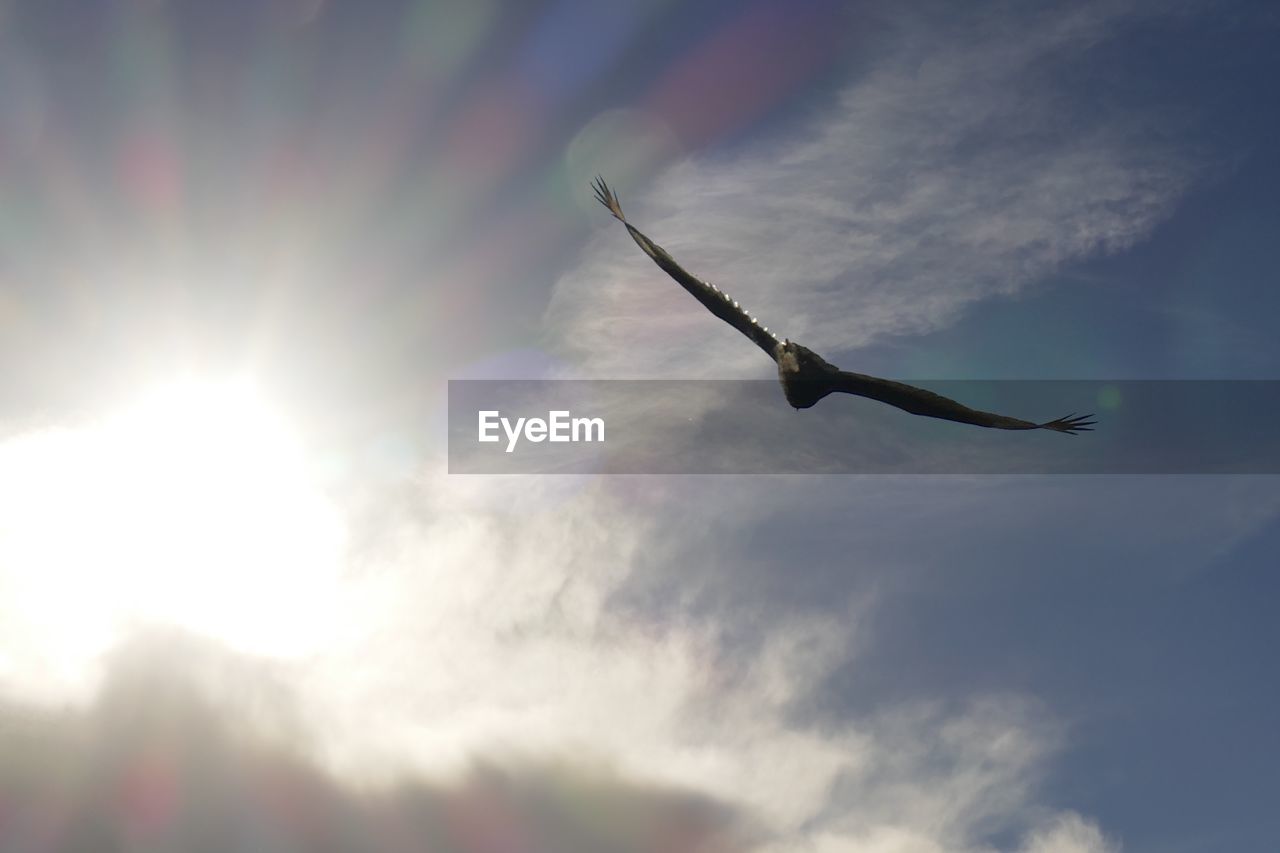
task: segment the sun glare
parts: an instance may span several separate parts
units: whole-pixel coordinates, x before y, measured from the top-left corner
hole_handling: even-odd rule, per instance
[[[113,415],[87,427],[38,432],[0,443],[0,581],[21,599],[10,602],[27,623],[26,630],[64,664],[98,650],[130,624],[168,624],[218,639],[240,650],[269,655],[303,654],[322,641],[329,624],[343,536],[341,517],[317,487],[301,444],[248,381],[184,381],[155,389]]]

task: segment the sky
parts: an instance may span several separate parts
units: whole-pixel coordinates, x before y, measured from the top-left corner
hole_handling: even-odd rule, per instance
[[[603,173],[638,227],[769,325],[851,370],[905,380],[1277,380],[1278,234],[1280,12],[1245,0],[998,2],[336,0],[6,0],[0,6],[0,847],[6,851],[201,850],[712,851],[934,853],[1272,850],[1279,831],[1280,689],[1274,673],[1280,485],[1269,475],[461,475],[448,473],[448,379],[771,379],[775,367],[662,275],[590,195],[589,179]],[[1106,408],[1094,435],[1017,439],[1105,442]],[[634,397],[620,417],[675,403]]]

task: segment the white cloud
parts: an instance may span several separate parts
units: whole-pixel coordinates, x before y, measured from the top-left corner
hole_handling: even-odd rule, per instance
[[[647,614],[610,607],[610,597],[638,561],[637,550],[671,532],[684,543],[672,551],[693,584],[706,572],[733,571],[714,565],[719,546],[714,539],[698,541],[681,525],[682,501],[665,509],[660,496],[625,481],[587,481],[576,494],[541,488],[542,477],[487,482],[462,500],[448,488],[427,488],[401,518],[387,518],[386,552],[368,554],[365,570],[346,595],[350,640],[343,653],[316,660],[303,674],[303,690],[328,761],[343,777],[379,779],[405,770],[451,775],[479,756],[501,761],[553,755],[610,765],[629,779],[696,790],[745,810],[769,845],[791,850],[812,832],[851,840],[889,832],[911,833],[964,850],[990,828],[1002,826],[1027,805],[1040,765],[1059,737],[1043,709],[1019,696],[981,696],[960,708],[918,705],[859,720],[803,723],[795,714],[834,669],[857,655],[858,602],[823,613],[795,611],[732,627],[754,651],[744,658],[725,647],[723,619],[747,618],[745,611],[700,618],[680,607],[678,589],[671,590],[668,610]],[[737,507],[731,499],[720,504],[735,528],[760,508]],[[499,510],[482,510],[483,493],[506,488]],[[704,493],[724,494],[723,484]]]
[[[775,331],[824,351],[850,350],[888,334],[922,332],[944,324],[968,303],[1024,288],[1072,261],[1130,246],[1164,217],[1197,174],[1192,155],[1168,140],[1162,117],[1106,105],[1062,81],[1089,65],[1091,46],[1120,30],[1137,14],[1134,5],[1092,2],[1021,14],[1001,5],[961,16],[936,9],[946,26],[905,19],[881,62],[845,89],[827,113],[780,142],[728,159],[712,156],[689,159],[670,169],[650,188],[618,187],[628,216],[691,271],[725,289]],[[637,250],[623,230],[600,212],[600,232],[589,242],[580,265],[560,281],[547,319],[588,375],[614,378],[769,375],[768,363],[726,326],[708,315]]]
[[[1115,853],[1120,849],[1106,838],[1095,824],[1074,813],[1068,813],[1058,817],[1045,828],[1034,833],[1028,838],[1023,848],[1023,853]]]

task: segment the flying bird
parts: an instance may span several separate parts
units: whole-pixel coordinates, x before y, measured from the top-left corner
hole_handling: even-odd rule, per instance
[[[742,333],[775,361],[786,401],[797,409],[811,407],[832,392],[846,393],[883,402],[913,414],[991,428],[1010,430],[1045,429],[1072,435],[1093,430],[1093,415],[1069,415],[1043,424],[973,409],[951,399],[911,385],[839,369],[808,348],[787,339],[779,339],[720,289],[697,278],[685,270],[665,251],[626,220],[617,197],[599,175],[592,186],[597,198],[627,229],[633,239],[651,259],[714,315]]]

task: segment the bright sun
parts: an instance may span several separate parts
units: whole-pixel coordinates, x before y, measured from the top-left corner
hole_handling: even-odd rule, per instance
[[[344,534],[341,517],[317,487],[301,445],[248,381],[183,381],[153,390],[115,414],[87,427],[43,431],[0,442],[0,586],[24,627],[27,643],[49,650],[50,665],[66,665],[104,647],[128,624],[170,624],[218,639],[240,650],[269,655],[304,654],[322,640],[330,623]],[[0,640],[17,641],[11,624],[0,632]]]

